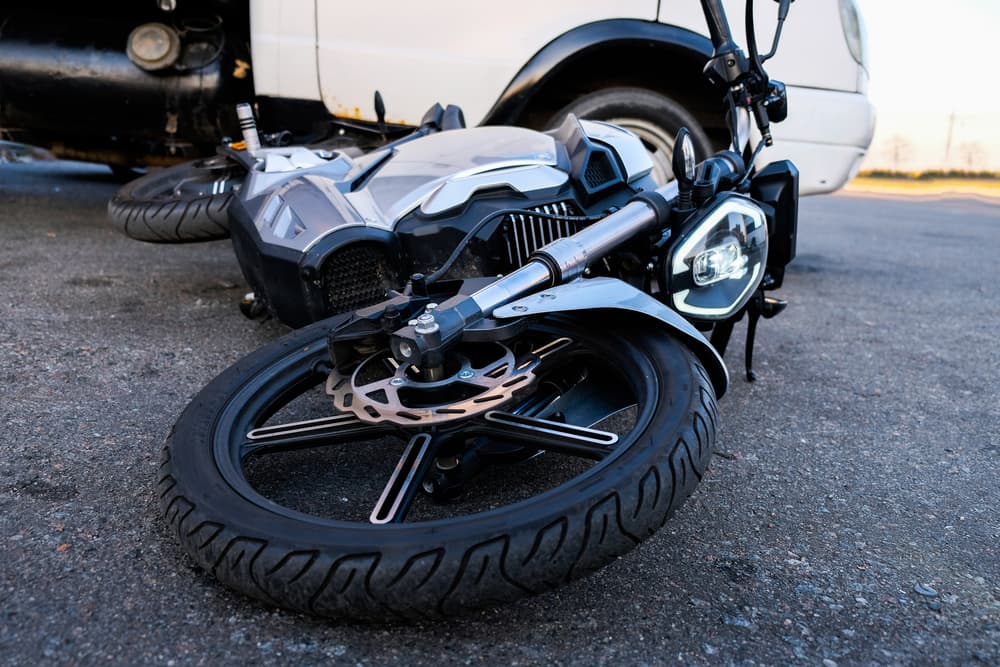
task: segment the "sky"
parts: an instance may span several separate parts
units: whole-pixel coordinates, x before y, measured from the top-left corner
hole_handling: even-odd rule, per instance
[[[1000,29],[1000,0],[857,0],[867,25],[871,79],[869,95],[877,109],[876,134],[863,168],[931,169],[936,168],[988,169],[1000,171],[1000,75],[997,33]]]

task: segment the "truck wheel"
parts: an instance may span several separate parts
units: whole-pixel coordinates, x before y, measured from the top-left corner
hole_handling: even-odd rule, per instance
[[[685,127],[690,131],[698,160],[704,159],[714,152],[711,142],[701,125],[685,108],[665,95],[646,89],[634,87],[616,87],[599,90],[579,98],[559,111],[553,118],[550,127],[557,127],[569,112],[583,119],[606,121],[620,126],[636,134],[650,152],[654,164],[653,177],[659,185],[673,179],[671,160],[674,139],[680,128]]]
[[[195,242],[222,239],[230,236],[227,209],[234,191],[245,179],[245,168],[222,156],[214,156],[151,172],[124,185],[109,202],[108,211],[111,220],[119,231],[136,240],[161,243]]]

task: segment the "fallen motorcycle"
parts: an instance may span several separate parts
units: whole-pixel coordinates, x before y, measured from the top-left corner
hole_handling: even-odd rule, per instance
[[[187,243],[229,238],[229,220],[228,207],[250,172],[256,168],[256,160],[269,153],[310,152],[318,157],[336,154],[358,155],[406,136],[411,138],[442,129],[438,123],[464,123],[460,116],[440,114],[424,120],[421,126],[415,129],[385,122],[381,96],[376,94],[376,112],[380,120],[372,125],[334,118],[316,124],[316,130],[309,135],[296,136],[287,131],[276,132],[260,136],[254,126],[251,131],[244,130],[244,140],[236,141],[224,138],[215,155],[185,162],[161,169],[155,169],[127,183],[117,191],[108,204],[108,217],[117,230],[133,239],[155,243]],[[241,121],[254,118],[249,104],[236,106]]]
[[[795,249],[798,171],[787,161],[752,167],[786,108],[783,86],[765,73],[753,34],[751,1],[747,6],[749,59],[733,42],[721,0],[701,0],[716,51],[705,72],[725,90],[733,147],[696,164],[691,138],[682,131],[675,142],[672,183],[653,188],[649,156],[635,137],[610,125],[569,119],[550,133],[495,126],[439,132],[356,158],[338,155],[316,161],[281,155],[253,168],[232,209],[234,243],[245,273],[278,317],[298,325],[387,293],[389,298],[311,323],[240,360],[201,391],[180,417],[164,449],[158,490],[167,520],[192,558],[226,585],[273,604],[326,616],[381,619],[438,617],[542,592],[595,570],[654,533],[691,493],[709,465],[718,424],[717,403],[729,381],[722,357],[735,321],[748,316],[747,373],[758,318],[778,314],[784,303],[764,293],[779,287]],[[751,114],[762,139],[749,151]],[[779,2],[779,27],[791,1]]]

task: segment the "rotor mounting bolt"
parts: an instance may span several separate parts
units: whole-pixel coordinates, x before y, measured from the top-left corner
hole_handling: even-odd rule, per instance
[[[475,376],[474,371],[466,369],[459,372],[458,377],[462,379],[469,379]]]
[[[400,377],[395,377],[390,380],[389,384],[396,387],[401,386],[405,383],[404,379]]]
[[[512,310],[516,312],[525,312],[528,310],[527,306],[521,305],[514,305],[513,307],[512,305]]]
[[[440,327],[435,320],[433,314],[429,313],[424,313],[417,318],[415,329],[416,333],[426,335],[434,333],[438,331]]]
[[[549,293],[542,293],[540,296],[541,299],[546,300],[551,300],[556,298],[557,297],[553,294]]]

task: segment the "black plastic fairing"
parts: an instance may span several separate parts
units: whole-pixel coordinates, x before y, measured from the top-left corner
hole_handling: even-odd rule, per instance
[[[590,138],[574,115],[570,114],[557,129],[550,133],[560,146],[565,148],[570,164],[570,174],[579,191],[584,204],[589,204],[611,188],[625,184],[625,174],[618,157],[613,149],[603,143]]]
[[[298,264],[301,254],[293,249],[263,243],[253,221],[253,216],[240,198],[234,198],[229,206],[230,230],[233,247],[243,274],[258,300],[262,301],[270,313],[286,324],[295,327],[303,326],[323,315],[310,306],[322,298],[317,288],[316,294],[310,294],[310,284],[301,278]]]
[[[346,249],[376,249],[384,253],[384,266],[405,269],[396,241],[391,233],[377,228],[354,226],[336,230],[323,236],[304,252],[266,242],[261,237],[254,222],[262,199],[255,199],[250,204],[237,197],[229,207],[231,237],[236,255],[245,277],[258,299],[262,300],[270,313],[289,326],[299,327],[335,313],[337,303],[348,303],[355,308],[382,299],[381,288],[401,287],[405,273],[379,269],[369,265],[378,259],[371,254],[356,261],[366,261],[352,278],[359,280],[369,277],[372,284],[355,284],[357,294],[344,294],[331,301],[330,289],[351,289],[351,285],[330,285],[329,269]]]
[[[769,288],[774,289],[780,286],[783,280],[784,267],[794,259],[796,251],[799,171],[791,161],[783,160],[768,165],[756,174],[751,181],[751,197],[768,205],[774,211],[773,216],[768,214],[769,240],[769,249],[767,270],[770,277]]]
[[[507,209],[543,209],[576,212],[581,210],[576,202],[573,190],[568,183],[555,196],[543,200],[530,198],[506,188],[477,193],[460,208],[440,215],[428,216],[417,209],[403,217],[395,226],[401,257],[407,258],[407,271],[430,273],[442,266],[454,249],[479,222],[488,216]],[[508,217],[498,214],[495,220],[484,225],[469,242],[467,248],[448,275],[458,277],[476,275],[494,275],[508,272],[519,265],[511,249],[514,239],[507,237]],[[563,227],[564,231],[571,227],[567,222]]]

